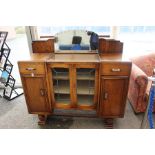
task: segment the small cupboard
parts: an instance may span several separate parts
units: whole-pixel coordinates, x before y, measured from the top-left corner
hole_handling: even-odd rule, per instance
[[[124,116],[126,101],[127,96],[129,79],[130,73],[131,63],[123,63],[123,64],[119,62],[102,62],[100,68],[101,75],[100,78],[100,98],[99,114],[101,117],[108,118],[122,117]]]
[[[41,62],[18,62],[21,79],[24,91],[26,101],[27,105],[28,111],[30,114],[38,114],[39,120],[38,124],[44,124],[48,114],[51,114],[51,108],[50,99],[48,93],[48,84],[47,80],[46,73],[45,63]]]

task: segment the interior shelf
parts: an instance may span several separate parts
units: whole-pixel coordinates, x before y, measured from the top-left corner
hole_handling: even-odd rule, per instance
[[[93,102],[94,96],[90,95],[79,95],[77,96],[78,98],[78,105],[86,104],[87,105],[93,105],[94,101]]]
[[[52,69],[53,79],[62,80],[60,79],[65,80],[69,80],[69,69],[67,68],[54,68]]]
[[[77,94],[82,95],[94,95],[94,88],[89,88],[89,89],[84,86],[82,86],[82,85],[78,87],[77,90]]]
[[[83,74],[79,75],[77,75],[77,80],[95,80],[95,79],[94,75],[88,75],[90,76]]]
[[[78,84],[77,89],[77,94],[84,95],[94,95],[94,87],[87,87],[87,84],[81,83],[82,84]],[[65,84],[67,83],[63,83],[61,82],[60,84],[60,81],[58,87],[56,84],[54,87],[54,93],[61,94],[70,94],[70,89],[69,85]]]
[[[91,76],[86,75],[82,74],[84,75],[80,74],[82,75],[77,75],[77,80],[95,80],[95,79],[94,75],[89,75]],[[56,80],[69,80],[69,76],[67,75],[60,74],[62,75],[58,74],[60,75],[53,75],[53,79]]]
[[[69,76],[67,75],[53,75],[53,79],[56,80],[69,80]]]
[[[55,100],[57,103],[70,104],[70,94],[55,94]]]
[[[87,81],[89,80],[85,81],[79,81],[78,79],[77,84],[77,94],[84,95],[94,95],[94,81],[89,81],[91,80]]]
[[[69,88],[62,85],[62,86],[57,87],[55,85],[54,87],[54,93],[59,94],[70,94],[70,89]]]
[[[67,80],[54,80],[54,93],[61,94],[70,94],[70,87],[69,80],[65,81]]]

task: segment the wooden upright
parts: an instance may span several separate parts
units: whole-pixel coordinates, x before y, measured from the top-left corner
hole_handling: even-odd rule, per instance
[[[54,42],[55,38],[54,37],[49,39],[43,38],[39,40],[36,40],[32,41],[32,49],[33,53],[50,53],[54,52]]]
[[[99,40],[99,52],[103,54],[104,53],[122,53],[123,51],[123,43],[118,40],[112,39],[106,39],[102,37],[100,37]]]

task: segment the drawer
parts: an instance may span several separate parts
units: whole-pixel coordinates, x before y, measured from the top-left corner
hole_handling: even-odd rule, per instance
[[[30,73],[39,74],[45,74],[45,66],[43,62],[18,62],[19,70],[21,74],[32,74]]]
[[[131,67],[131,63],[127,63],[113,62],[104,62],[106,63],[101,63],[100,71],[101,75],[117,75],[124,76],[128,76],[130,75]]]

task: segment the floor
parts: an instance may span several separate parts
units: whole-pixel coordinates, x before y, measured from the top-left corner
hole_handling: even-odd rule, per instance
[[[0,128],[3,129],[54,129],[104,129],[104,124],[102,119],[98,118],[94,118],[74,117],[50,116],[48,119],[48,124],[44,126],[40,126],[37,124],[38,120],[37,115],[28,114],[26,105],[24,95],[21,96],[11,101],[6,101],[4,98],[0,98]],[[114,129],[139,129],[143,118],[143,114],[141,114],[135,115],[135,114],[129,103],[127,101],[127,104],[124,118],[118,118],[114,120]]]

